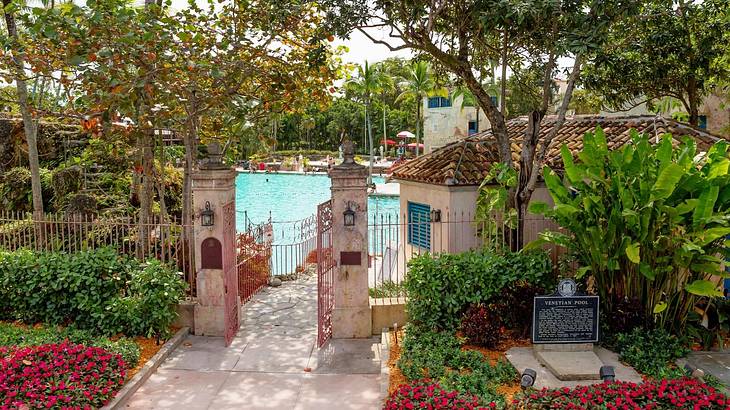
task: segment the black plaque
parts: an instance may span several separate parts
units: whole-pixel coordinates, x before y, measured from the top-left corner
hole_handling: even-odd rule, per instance
[[[343,266],[362,266],[362,256],[361,252],[346,252],[344,251],[340,253],[340,264]]]
[[[598,342],[599,311],[599,296],[536,296],[534,300],[533,323],[533,344],[590,343]]]

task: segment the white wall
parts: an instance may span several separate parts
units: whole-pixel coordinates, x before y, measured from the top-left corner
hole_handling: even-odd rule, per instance
[[[468,125],[469,121],[476,120],[477,115],[475,107],[465,106],[462,110],[461,106],[463,98],[461,96],[452,101],[452,106],[443,108],[428,108],[428,97],[423,100],[424,125],[423,132],[425,151],[427,153],[437,148],[467,136],[468,132]],[[479,117],[479,132],[490,129],[490,122],[484,113],[480,108]]]

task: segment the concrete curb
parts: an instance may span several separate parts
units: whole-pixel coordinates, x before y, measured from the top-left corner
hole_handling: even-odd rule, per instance
[[[129,380],[110,402],[101,409],[103,410],[111,410],[120,409],[155,371],[185,339],[189,333],[190,327],[183,327],[171,338],[167,341],[153,357],[148,360],[142,368],[133,378]]]
[[[380,354],[381,362],[381,376],[380,380],[381,388],[381,397],[383,402],[387,400],[390,381],[390,370],[388,365],[390,353],[390,347],[389,328],[383,328],[381,334]]]

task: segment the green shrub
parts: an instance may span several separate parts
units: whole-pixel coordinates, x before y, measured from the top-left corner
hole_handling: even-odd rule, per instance
[[[398,362],[398,366],[409,381],[427,378],[439,381],[445,388],[477,396],[483,404],[494,402],[504,404],[504,398],[496,392],[497,386],[515,381],[517,376],[515,369],[507,361],[501,360],[493,365],[488,362],[480,352],[472,350],[462,350],[462,342],[455,336],[453,332],[435,331],[408,325],[402,345],[401,357]]]
[[[134,261],[121,257],[111,249],[105,248],[99,250],[68,254],[56,252],[38,252],[23,250],[12,252],[0,253],[0,312],[10,312],[10,319],[32,323],[43,322],[53,324],[61,324],[73,320],[78,328],[94,328],[102,318],[106,304],[121,294],[131,277],[131,272],[137,265]]]
[[[398,283],[388,280],[383,282],[376,287],[372,288],[369,288],[369,296],[372,298],[381,298],[398,297],[402,297],[406,296],[406,292],[403,283]]]
[[[124,361],[127,368],[135,367],[139,363],[140,351],[139,346],[131,339],[123,338],[113,341],[105,337],[98,336],[89,331],[59,326],[24,327],[13,324],[0,322],[0,346],[35,346],[58,343],[66,341],[76,344],[99,347],[111,352],[119,354]]]
[[[477,304],[469,307],[464,314],[459,327],[462,333],[469,343],[490,348],[495,348],[499,343],[501,339],[502,318],[494,305],[489,305]]]
[[[506,286],[522,281],[544,288],[551,288],[554,280],[550,260],[546,252],[538,251],[515,253],[499,253],[484,250],[466,252],[459,254],[422,255],[409,261],[409,273],[404,284],[408,294],[407,309],[410,320],[418,324],[438,329],[455,329],[464,310],[470,305],[480,303],[489,303],[493,298],[498,297]]]
[[[631,332],[617,335],[617,346],[621,360],[626,362],[644,375],[655,378],[674,378],[682,375],[673,369],[676,359],[686,356],[689,351],[684,342],[675,336],[660,328],[648,331],[641,328],[635,328]]]
[[[165,335],[176,314],[175,305],[184,295],[186,284],[178,274],[156,260],[142,265],[132,259],[121,256],[109,248],[103,248],[98,250],[69,254],[54,252],[34,252],[25,250],[0,254],[0,315],[7,319],[18,320],[28,323],[71,324],[77,328],[92,330],[101,334],[110,335],[122,332],[127,335]]]
[[[125,328],[125,333],[137,334],[148,336],[167,336],[171,325],[177,316],[175,308],[178,301],[183,297],[187,284],[181,279],[180,275],[156,260],[150,260],[143,269],[134,273],[129,288],[129,297],[118,299],[124,308],[115,310],[122,315],[120,322]]]

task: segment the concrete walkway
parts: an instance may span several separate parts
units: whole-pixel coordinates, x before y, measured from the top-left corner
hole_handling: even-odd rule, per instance
[[[380,355],[378,339],[358,340],[333,340],[321,350],[316,348],[317,298],[316,278],[305,278],[291,282],[285,282],[280,288],[265,288],[242,308],[242,327],[231,346],[225,348],[223,338],[190,336],[134,395],[125,406],[131,409],[302,409],[378,409],[383,406],[380,391]]]

